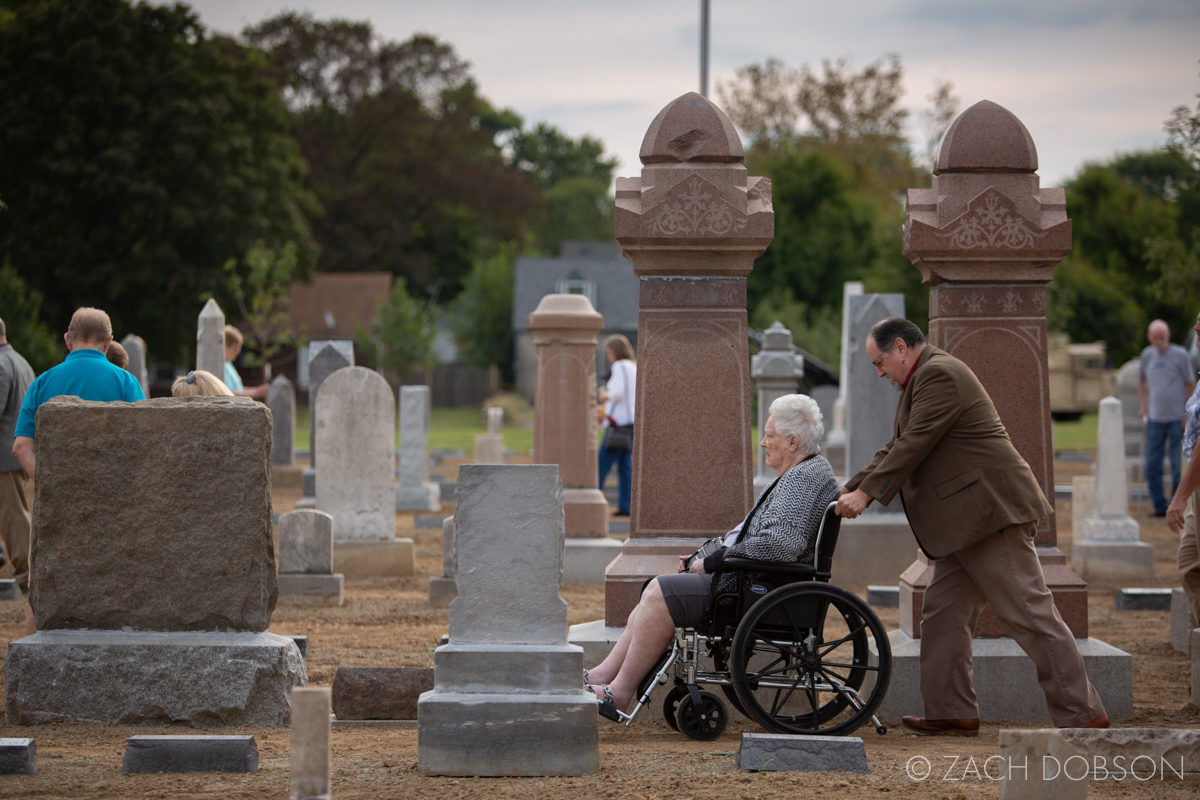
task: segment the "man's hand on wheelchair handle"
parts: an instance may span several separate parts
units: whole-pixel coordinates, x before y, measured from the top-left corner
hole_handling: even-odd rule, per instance
[[[843,492],[837,501],[836,512],[839,516],[846,518],[855,518],[862,513],[873,498],[860,489],[847,492],[843,488]]]

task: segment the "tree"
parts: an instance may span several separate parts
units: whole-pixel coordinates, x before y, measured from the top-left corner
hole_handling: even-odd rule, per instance
[[[395,376],[402,376],[417,368],[424,369],[433,365],[433,344],[435,333],[433,302],[422,302],[409,295],[404,279],[396,280],[385,304],[381,306],[375,321],[369,330],[360,330],[357,338],[360,347],[368,352],[376,351],[375,360],[381,367],[390,370]]]
[[[311,168],[310,184],[324,208],[324,215],[311,221],[322,250],[320,268],[329,271],[383,270],[405,279],[409,290],[427,296],[457,293],[477,251],[496,241],[521,241],[525,220],[539,199],[532,180],[506,163],[499,140],[520,122],[516,115],[493,109],[478,93],[466,67],[450,46],[422,34],[402,43],[380,41],[368,23],[343,20],[318,21],[308,14],[285,13],[245,30],[244,38],[270,55],[281,90],[288,99],[296,138]]]
[[[39,0],[12,6],[0,18],[0,182],[8,208],[0,217],[0,253],[44,299],[43,313],[53,326],[63,326],[77,305],[98,305],[110,312],[116,330],[137,332],[164,358],[181,354],[194,338],[195,313],[206,293],[229,303],[228,259],[241,259],[255,241],[276,248],[294,244],[300,272],[307,273],[315,259],[315,247],[304,217],[314,209],[312,197],[302,189],[304,165],[288,132],[286,111],[273,85],[262,77],[266,64],[261,55],[205,35],[195,15],[184,6],[161,7],[115,0]]]
[[[452,326],[462,347],[465,360],[470,365],[484,367],[497,364],[504,372],[504,381],[513,381],[513,354],[512,305],[515,258],[511,247],[505,247],[490,255],[477,260],[467,278],[464,290],[455,301]]]
[[[245,275],[238,268],[239,262],[232,258],[224,264],[230,280],[230,291],[242,321],[249,328],[245,333],[246,351],[243,356],[248,365],[254,366],[267,363],[285,347],[297,343],[297,337],[290,323],[290,287],[297,275],[297,253],[294,243],[289,243],[277,250],[257,241],[244,258]]]
[[[12,265],[6,262],[0,265],[0,296],[3,300],[0,315],[5,324],[7,340],[29,363],[35,372],[39,373],[59,363],[66,353],[61,336],[52,332],[41,319],[42,296],[35,290],[30,290]]]
[[[1076,341],[1106,340],[1111,359],[1118,364],[1134,356],[1143,347],[1145,325],[1151,318],[1162,317],[1177,331],[1187,328],[1197,309],[1183,300],[1200,275],[1193,270],[1189,279],[1183,273],[1173,279],[1162,263],[1186,252],[1177,188],[1191,180],[1187,163],[1162,150],[1124,155],[1107,164],[1090,164],[1066,184],[1067,212],[1073,223],[1073,250],[1056,270],[1050,289],[1048,312],[1050,326],[1064,330]],[[1168,293],[1161,288],[1167,280],[1172,284]]]
[[[928,295],[918,273],[901,254],[900,227],[904,213],[898,201],[906,189],[926,183],[929,175],[918,170],[903,132],[908,113],[900,104],[903,71],[898,57],[892,55],[854,71],[845,61],[824,61],[818,70],[807,65],[793,69],[774,59],[739,69],[735,80],[718,87],[726,111],[750,142],[746,161],[751,172],[771,177],[776,218],[776,238],[749,276],[750,308],[771,298],[768,306],[803,310],[807,327],[820,330],[828,310],[840,315],[842,284],[848,280],[863,280],[869,291],[904,291],[908,316],[919,322],[927,315]],[[922,114],[929,139],[938,139],[955,115],[957,102],[948,83],[941,83],[929,98],[932,108]]]
[[[541,122],[531,129],[518,132],[509,141],[510,161],[517,169],[533,178],[543,191],[543,200],[532,221],[531,249],[550,255],[557,255],[563,241],[609,239],[613,236],[614,203],[610,190],[617,162],[615,158],[605,158],[602,142],[587,136],[573,140],[551,125]]]

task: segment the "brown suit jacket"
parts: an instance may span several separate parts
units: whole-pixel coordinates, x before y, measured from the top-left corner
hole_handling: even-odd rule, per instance
[[[896,413],[894,437],[845,486],[850,490],[860,489],[880,502],[887,503],[899,492],[913,532],[924,553],[934,558],[951,554],[1008,526],[1037,520],[1053,512],[1030,468],[1012,444],[988,394],[966,363],[928,344],[920,355],[917,367],[901,397]]]

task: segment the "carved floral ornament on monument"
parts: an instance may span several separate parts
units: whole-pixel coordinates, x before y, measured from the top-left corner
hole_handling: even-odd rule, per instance
[[[723,236],[742,231],[747,223],[746,215],[734,208],[722,198],[719,191],[709,183],[698,176],[692,175],[671,190],[666,199],[647,215],[647,225],[652,233],[659,236],[704,235]]]
[[[970,287],[957,288],[953,287],[942,287],[933,303],[933,308],[939,315],[956,316],[1021,316],[1040,315],[1045,313],[1045,293],[1041,287],[1025,287],[1010,288],[996,295],[990,295],[978,289]]]
[[[965,212],[941,230],[931,229],[932,236],[953,250],[1030,250],[1043,243],[1059,226],[1042,229],[1020,214],[1011,200],[994,187],[990,187],[970,201]],[[912,250],[912,238],[917,226],[931,227],[917,220],[912,220],[912,225],[905,225],[903,232],[905,250]],[[1059,224],[1070,226],[1069,221]]]

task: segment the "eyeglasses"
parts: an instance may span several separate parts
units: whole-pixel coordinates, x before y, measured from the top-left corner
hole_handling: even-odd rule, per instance
[[[891,351],[890,350],[881,352],[879,356],[871,362],[877,371],[881,369],[881,366],[884,359]]]

